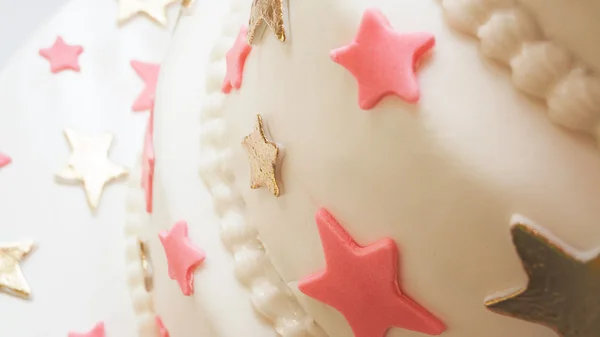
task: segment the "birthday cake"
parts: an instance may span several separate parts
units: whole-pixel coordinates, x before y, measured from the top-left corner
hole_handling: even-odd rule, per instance
[[[156,311],[173,337],[197,335],[227,337],[252,336],[409,337],[426,335],[507,337],[591,337],[600,334],[600,153],[597,142],[600,137],[600,2],[593,0],[367,0],[232,0],[219,2],[196,1],[182,14],[159,79],[154,115],[153,150],[144,156],[147,223],[144,235],[152,262],[153,292]]]

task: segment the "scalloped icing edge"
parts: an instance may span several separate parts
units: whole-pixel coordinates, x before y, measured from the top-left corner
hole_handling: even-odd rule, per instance
[[[251,8],[246,9],[243,1],[232,0],[230,12],[224,21],[223,30],[210,55],[207,71],[205,102],[201,110],[201,163],[200,174],[207,189],[212,196],[215,211],[220,219],[222,241],[234,256],[234,265],[236,277],[251,291],[251,301],[255,309],[272,323],[276,332],[283,337],[316,337],[327,336],[312,318],[306,314],[292,291],[279,276],[261,242],[257,232],[245,223],[243,215],[243,202],[240,195],[235,191],[232,182],[232,176],[225,167],[230,155],[230,149],[221,144],[225,123],[223,116],[223,102],[226,96],[221,91],[221,86],[225,73],[225,56],[239,32],[239,27],[245,23],[244,19]]]
[[[600,77],[583,64],[570,52],[545,37],[536,20],[514,0],[440,0],[447,23],[454,29],[479,39],[482,54],[509,67],[512,73],[512,82],[520,90],[532,97],[543,100],[547,107],[548,117],[552,122],[573,131],[583,132],[595,138],[596,142],[600,145]]]
[[[138,241],[143,232],[144,226],[148,221],[148,216],[145,209],[145,196],[144,191],[141,185],[141,170],[142,156],[140,155],[133,170],[131,172],[128,182],[128,186],[126,200],[126,218],[124,227],[125,249],[125,257],[127,281],[132,301],[138,334],[139,337],[159,337],[159,328],[156,320],[157,316],[154,307],[153,299],[151,293],[147,291],[144,280],[145,275],[141,262],[139,252],[139,245]]]

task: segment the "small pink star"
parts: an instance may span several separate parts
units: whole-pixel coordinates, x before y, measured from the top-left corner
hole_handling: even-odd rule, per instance
[[[387,238],[366,246],[359,246],[330,213],[321,208],[315,215],[325,257],[325,270],[302,279],[298,286],[301,292],[331,306],[343,314],[353,331],[355,337],[383,337],[390,326],[437,336],[446,330],[445,324],[403,293],[398,285],[398,250],[394,241]]]
[[[168,330],[165,327],[163,323],[161,318],[158,316],[156,316],[155,319],[160,337],[170,337]]]
[[[0,153],[0,168],[5,166],[11,163],[12,161],[12,159],[8,156],[2,153]]]
[[[252,48],[247,41],[247,34],[248,30],[246,26],[242,26],[233,47],[227,52],[226,56],[227,72],[222,87],[222,92],[227,94],[231,92],[232,88],[238,89],[241,87],[243,75],[243,71],[246,59]]]
[[[330,54],[332,60],[348,69],[357,80],[359,88],[359,106],[365,110],[371,109],[385,96],[394,94],[410,103],[417,103],[420,97],[420,91],[415,72],[419,59],[435,45],[435,37],[429,33],[418,33],[402,34],[395,31],[381,11],[377,9],[372,8],[365,10],[356,39],[350,44],[341,48],[332,50]]]
[[[67,337],[105,337],[105,329],[103,321],[96,324],[96,325],[92,330],[86,333],[78,333],[70,332]]]
[[[155,156],[153,144],[153,120],[154,110],[152,109],[149,116],[146,131],[142,156],[142,178],[141,185],[145,192],[146,210],[148,213],[152,213],[153,199],[153,182],[155,163]]]
[[[57,73],[64,70],[70,69],[79,72],[80,68],[78,61],[78,57],[83,51],[83,47],[78,45],[69,45],[65,43],[63,39],[59,36],[52,47],[43,49],[40,49],[39,54],[50,62],[52,73]]]
[[[188,296],[194,293],[193,276],[193,272],[205,258],[205,253],[191,242],[188,237],[188,227],[186,221],[179,221],[174,225],[170,231],[164,231],[159,234],[160,240],[165,250],[168,263],[168,272],[171,279],[176,280],[179,284],[183,294]]]
[[[160,65],[133,60],[131,63],[132,67],[138,75],[145,83],[145,88],[138,96],[132,106],[132,110],[136,112],[144,111],[152,109],[154,104],[154,100],[157,82],[160,69]]]

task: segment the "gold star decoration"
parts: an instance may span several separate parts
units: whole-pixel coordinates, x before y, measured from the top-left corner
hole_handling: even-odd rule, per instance
[[[182,0],[181,5],[184,8],[191,8],[191,7],[195,1],[196,0]]]
[[[124,167],[114,163],[108,159],[108,154],[113,138],[112,134],[104,134],[99,136],[93,137],[81,135],[70,129],[66,129],[64,133],[71,148],[72,152],[68,162],[68,166],[56,174],[57,178],[61,179],[67,182],[79,182],[83,183],[88,203],[92,210],[96,210],[105,185],[109,182],[127,175],[128,171]]]
[[[29,298],[31,291],[21,271],[19,264],[23,257],[30,253],[33,247],[33,242],[29,240],[10,244],[6,244],[0,245],[0,289],[17,296],[25,298]]]
[[[256,37],[256,35],[264,30],[263,23],[265,23],[275,34],[281,42],[285,42],[286,38],[286,34],[284,22],[284,0],[253,0],[249,25],[249,30],[247,35],[248,43],[252,44]]]
[[[280,150],[277,144],[267,139],[264,128],[261,115],[257,115],[257,123],[254,131],[243,139],[242,144],[248,155],[251,175],[251,188],[256,189],[262,187],[267,187],[277,198],[280,194],[280,190],[276,180],[277,163],[280,152]]]
[[[118,12],[118,18],[119,24],[124,24],[137,14],[142,14],[159,24],[163,26],[166,26],[168,22],[167,13],[167,7],[177,2],[179,0],[118,0],[119,7]],[[189,5],[191,0],[183,1]]]
[[[584,259],[579,259],[574,256],[572,248],[552,242],[548,237],[543,235],[543,230],[527,221],[516,221],[511,230],[513,243],[528,277],[528,283],[525,288],[504,296],[497,297],[487,300],[485,305],[494,312],[549,327],[563,337],[597,337],[600,333],[600,256]]]

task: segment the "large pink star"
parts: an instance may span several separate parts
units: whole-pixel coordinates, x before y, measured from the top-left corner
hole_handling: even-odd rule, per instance
[[[160,65],[133,60],[131,63],[132,67],[145,84],[145,88],[143,90],[138,96],[132,106],[132,110],[136,112],[144,111],[152,109],[154,104],[154,100],[157,82],[160,69]]]
[[[59,35],[52,47],[39,50],[39,54],[50,62],[52,72],[57,73],[64,70],[70,69],[76,71],[80,71],[78,60],[79,55],[83,52],[83,47],[78,45],[69,45],[65,43],[63,39]]]
[[[153,181],[155,165],[155,154],[153,144],[153,122],[154,110],[152,109],[149,116],[144,141],[144,146],[142,154],[142,178],[141,185],[145,192],[146,210],[148,213],[152,213],[153,199]]]
[[[205,257],[205,253],[191,242],[188,237],[188,227],[186,221],[179,221],[174,225],[170,231],[164,231],[159,234],[160,240],[165,250],[168,263],[168,272],[171,279],[176,280],[179,284],[183,294],[187,296],[192,295],[194,290],[193,279],[193,273],[200,263],[204,261]]]
[[[12,159],[8,156],[2,153],[0,153],[0,168],[5,166],[11,163],[12,161]]]
[[[420,91],[415,72],[419,59],[435,45],[434,35],[427,33],[419,33],[401,34],[395,31],[381,11],[377,9],[372,8],[365,10],[356,39],[348,45],[330,52],[332,60],[348,69],[357,80],[359,88],[359,106],[365,110],[372,109],[385,96],[394,94],[410,103],[417,103],[420,97]]]
[[[105,329],[103,321],[96,324],[96,325],[92,330],[86,333],[80,333],[70,332],[67,337],[105,337]]]
[[[301,292],[331,306],[344,315],[352,329],[356,337],[382,337],[391,326],[438,336],[445,330],[445,324],[400,291],[398,280],[398,251],[395,243],[390,239],[383,239],[364,247],[358,245],[330,213],[321,208],[315,216],[325,256],[326,270],[301,279],[298,286]]]
[[[228,94],[233,88],[238,89],[241,87],[243,75],[243,71],[246,59],[252,48],[247,41],[247,34],[248,30],[246,26],[242,26],[233,47],[226,53],[226,61],[227,69],[225,78],[222,87],[222,92]]]

